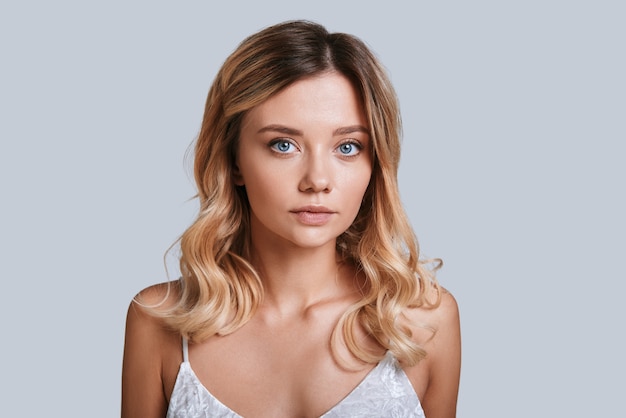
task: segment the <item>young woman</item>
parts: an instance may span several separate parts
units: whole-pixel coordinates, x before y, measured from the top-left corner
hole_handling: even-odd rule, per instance
[[[344,33],[330,34],[322,27],[311,22],[295,21],[272,26],[244,40],[220,70],[209,92],[201,131],[195,147],[195,176],[201,208],[197,219],[181,237],[181,279],[151,287],[137,295],[128,312],[123,368],[122,417],[417,417],[455,417],[460,368],[460,339],[458,309],[452,296],[438,285],[432,273],[419,258],[417,243],[399,199],[397,173],[400,154],[400,119],[396,95],[380,63],[360,40]]]

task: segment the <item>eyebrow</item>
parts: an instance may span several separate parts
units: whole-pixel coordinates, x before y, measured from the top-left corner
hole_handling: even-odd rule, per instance
[[[351,125],[353,126],[342,127],[337,129],[332,133],[335,135],[344,135],[356,132],[361,132],[370,135],[370,130],[361,125]]]
[[[275,132],[282,133],[288,135],[299,136],[303,136],[303,132],[299,130],[282,125],[275,124],[271,124],[260,129],[257,133],[271,132]],[[333,136],[350,134],[356,132],[361,132],[369,135],[370,133],[368,129],[361,125],[352,125],[350,126],[337,128],[333,133]]]
[[[264,127],[260,129],[257,133],[270,132],[275,132],[296,136],[301,136],[303,135],[302,131],[285,126],[281,125],[273,124]]]

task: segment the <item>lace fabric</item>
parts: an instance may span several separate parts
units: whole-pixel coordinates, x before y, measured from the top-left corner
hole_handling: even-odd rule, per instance
[[[388,352],[381,362],[367,375],[355,389],[336,405],[319,418],[362,418],[367,417],[404,418],[424,417],[424,413],[419,400],[408,378],[393,355]],[[185,352],[184,360],[181,364],[170,401],[167,418],[242,418],[212,395],[201,383],[192,369]]]

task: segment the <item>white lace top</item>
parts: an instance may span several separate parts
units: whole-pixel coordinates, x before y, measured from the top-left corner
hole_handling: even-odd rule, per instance
[[[405,418],[424,417],[424,413],[419,400],[408,378],[393,355],[388,352],[378,365],[370,371],[357,387],[341,401],[324,414],[320,418],[353,418],[366,417]],[[193,371],[188,359],[188,345],[187,340],[183,338],[183,358],[171,397],[168,411],[167,418],[243,418],[212,395],[202,384]]]

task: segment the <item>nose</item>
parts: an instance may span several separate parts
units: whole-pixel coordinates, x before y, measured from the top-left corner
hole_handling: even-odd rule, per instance
[[[298,187],[301,192],[312,192],[317,193],[322,192],[329,193],[332,189],[332,170],[330,162],[318,153],[312,153],[303,161],[304,167],[300,182]]]

